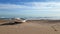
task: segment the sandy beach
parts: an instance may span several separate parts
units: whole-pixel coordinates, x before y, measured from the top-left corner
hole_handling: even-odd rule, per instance
[[[52,20],[54,21],[50,20],[49,21],[47,20],[28,20],[27,22],[19,24],[11,25],[6,25],[0,26],[0,34],[60,34],[60,20]]]

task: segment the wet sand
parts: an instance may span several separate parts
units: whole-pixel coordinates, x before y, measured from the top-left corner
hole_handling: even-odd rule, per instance
[[[42,21],[38,20],[30,20],[25,23],[18,24],[12,25],[8,25],[0,26],[0,34],[60,34],[60,19],[59,21],[55,20],[57,21],[50,21],[52,20],[47,21],[47,20],[44,21],[40,20]]]

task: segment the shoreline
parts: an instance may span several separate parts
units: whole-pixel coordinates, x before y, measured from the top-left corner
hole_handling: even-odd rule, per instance
[[[3,34],[8,34],[6,33],[11,34],[38,34],[36,33],[41,34],[60,34],[60,20],[27,20],[27,22],[19,24],[9,25],[11,24],[7,25],[4,24],[0,26],[0,33]],[[4,22],[3,20],[1,23]],[[0,19],[0,21],[1,21],[1,20]],[[7,19],[7,21],[8,21],[8,20]]]

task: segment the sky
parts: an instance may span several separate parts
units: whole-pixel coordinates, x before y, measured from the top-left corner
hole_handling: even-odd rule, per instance
[[[15,17],[60,17],[60,0],[0,0],[0,17],[12,17],[10,16]]]

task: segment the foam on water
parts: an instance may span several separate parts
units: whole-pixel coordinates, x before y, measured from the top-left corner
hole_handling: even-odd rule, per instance
[[[23,18],[27,20],[39,20],[44,19],[44,20],[48,19],[53,20],[60,20],[60,17],[18,17],[19,18]],[[12,17],[14,18],[10,17],[6,18],[8,17],[1,18],[3,17],[0,17],[0,19],[9,19],[18,18],[16,17]]]

